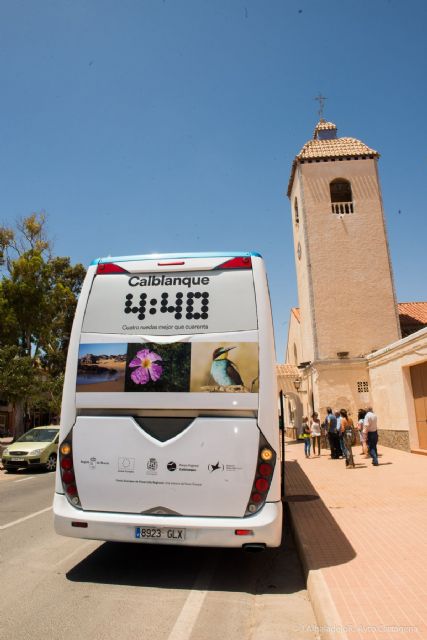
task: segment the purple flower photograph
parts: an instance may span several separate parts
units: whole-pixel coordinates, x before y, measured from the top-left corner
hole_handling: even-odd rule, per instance
[[[189,392],[190,383],[191,343],[160,344],[156,343],[129,343],[128,347],[126,368],[125,387],[125,392]]]
[[[153,352],[148,349],[143,349],[138,351],[135,358],[129,363],[129,367],[134,369],[131,374],[131,378],[134,383],[140,385],[146,385],[151,379],[154,383],[162,377],[163,367],[157,361],[162,361],[162,357],[160,355]]]

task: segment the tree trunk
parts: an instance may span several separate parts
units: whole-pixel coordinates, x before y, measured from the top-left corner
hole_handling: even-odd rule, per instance
[[[14,419],[13,432],[12,434],[15,441],[20,436],[25,432],[24,413],[24,403],[23,399],[18,401],[13,404],[14,414]]]

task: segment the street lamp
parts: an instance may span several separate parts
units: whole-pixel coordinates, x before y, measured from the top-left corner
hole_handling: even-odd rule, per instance
[[[296,378],[293,382],[294,385],[296,390],[299,391],[301,384],[301,380],[300,378]]]

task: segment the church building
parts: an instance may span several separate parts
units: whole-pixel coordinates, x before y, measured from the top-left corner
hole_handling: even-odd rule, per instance
[[[286,400],[287,425],[298,431],[303,415],[309,416],[316,410],[323,421],[328,405],[335,410],[347,408],[356,422],[358,409],[373,405],[379,419],[380,443],[408,450],[427,449],[427,302],[397,304],[378,170],[379,153],[359,140],[349,137],[338,137],[336,125],[321,119],[315,128],[313,138],[305,144],[293,162],[288,188],[291,210],[299,306],[291,309],[285,365],[278,365],[278,382]],[[404,395],[406,408],[391,420],[387,389],[393,389],[401,401]],[[417,405],[411,383],[414,365],[422,365],[417,374],[417,388],[423,395]],[[425,356],[406,357],[413,352],[413,337],[425,345]],[[390,350],[396,352],[395,365],[390,368]],[[375,395],[382,388],[382,398]],[[396,392],[400,384],[403,393]]]

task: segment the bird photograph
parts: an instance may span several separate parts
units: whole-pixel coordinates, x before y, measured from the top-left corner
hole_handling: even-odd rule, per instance
[[[223,342],[219,343],[203,342],[194,342],[192,346],[191,365],[191,391],[241,393],[258,392],[258,344],[254,342]]]
[[[237,347],[231,346],[229,347],[223,347],[215,349],[212,355],[212,362],[210,372],[211,376],[216,383],[221,386],[225,386],[225,387],[234,385],[245,386],[235,363],[229,359],[229,352]]]

